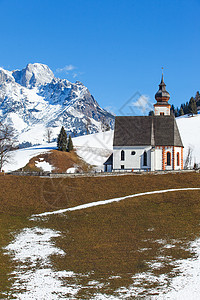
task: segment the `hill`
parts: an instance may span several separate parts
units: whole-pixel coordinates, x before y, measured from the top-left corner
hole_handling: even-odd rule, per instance
[[[30,159],[28,163],[23,167],[23,171],[28,172],[32,172],[36,171],[37,172],[42,171],[40,170],[45,171],[53,173],[77,173],[88,172],[90,171],[92,167],[84,162],[76,153],[75,151],[68,152],[64,152],[55,150],[52,150],[45,153],[42,153]]]

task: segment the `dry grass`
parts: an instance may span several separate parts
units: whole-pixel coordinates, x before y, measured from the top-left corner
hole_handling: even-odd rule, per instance
[[[66,254],[64,257],[51,257],[55,269],[72,271],[82,274],[86,273],[89,277],[78,276],[75,281],[85,287],[79,293],[76,299],[90,299],[99,288],[88,288],[88,280],[97,280],[102,284],[101,293],[114,294],[116,289],[122,286],[128,287],[133,281],[132,276],[138,272],[147,272],[150,268],[155,275],[164,274],[172,275],[173,266],[172,262],[177,259],[190,257],[192,253],[187,250],[188,243],[199,236],[200,202],[200,191],[175,192],[163,194],[151,195],[129,199],[116,203],[67,213],[67,215],[53,215],[46,220],[42,220],[35,222],[28,221],[27,216],[44,211],[75,206],[80,204],[132,194],[140,192],[172,188],[199,187],[200,173],[180,173],[178,174],[154,175],[134,175],[107,177],[96,177],[53,179],[34,177],[0,176],[1,200],[0,228],[1,246],[6,246],[13,237],[10,233],[15,232],[27,226],[37,226],[51,228],[61,231],[63,237],[56,239],[57,246],[64,250]],[[0,290],[9,290],[8,273],[15,267],[8,258],[0,251],[0,265],[2,277],[0,285]],[[161,257],[171,257],[171,263],[167,260],[162,262],[162,266],[156,270],[151,269],[148,263]],[[165,248],[164,244],[174,244],[174,248]],[[113,275],[118,275],[120,278],[109,279]],[[147,281],[147,291],[152,285]]]
[[[200,178],[200,173],[183,173],[159,175],[154,175],[150,174],[146,175],[133,175],[106,177],[99,177],[57,178],[52,179],[36,177],[10,176],[10,175],[0,176],[0,188],[1,192],[0,197],[0,204],[1,202],[0,212],[9,213],[16,215],[38,213],[57,208],[66,208],[90,202],[119,197],[141,192],[173,188],[196,187],[200,186],[199,182]]]

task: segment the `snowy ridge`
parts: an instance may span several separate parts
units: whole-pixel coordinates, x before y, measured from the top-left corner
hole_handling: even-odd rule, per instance
[[[72,83],[65,79],[56,78],[47,65],[36,63],[34,64],[28,64],[23,70],[7,71],[0,67],[0,119],[12,125],[18,133],[20,143],[27,142],[33,144],[41,144],[47,141],[45,134],[46,128],[52,129],[52,139],[56,138],[61,126],[64,126],[68,133],[75,135],[81,135],[87,132],[92,133],[100,131],[102,124],[106,122],[112,129],[114,122],[114,116],[105,110],[101,108],[87,88],[79,81]]]

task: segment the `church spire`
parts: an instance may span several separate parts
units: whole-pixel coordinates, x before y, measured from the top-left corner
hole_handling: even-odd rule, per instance
[[[170,109],[171,107],[169,103],[168,105],[169,98],[170,100],[170,95],[166,90],[166,84],[164,83],[163,68],[162,69],[162,74],[161,81],[159,85],[159,89],[155,95],[155,100],[156,98],[157,102],[154,106],[155,110],[155,115],[170,115]]]
[[[157,93],[155,94],[155,98],[157,101],[158,102],[168,102],[170,97],[170,95],[166,90],[166,84],[164,82],[163,73],[162,71],[162,76],[161,81],[159,85],[159,89]]]

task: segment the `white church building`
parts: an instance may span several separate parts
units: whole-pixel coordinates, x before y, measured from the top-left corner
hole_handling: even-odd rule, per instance
[[[115,118],[115,122],[113,146],[113,155],[104,163],[105,171],[117,171],[121,170],[130,171],[147,170],[151,171],[162,170],[179,170],[183,169],[183,146],[179,131],[174,116],[170,114],[171,105],[168,103],[170,96],[166,90],[166,86],[163,79],[163,74],[162,77],[158,92],[154,95],[157,102],[154,106],[154,116],[118,116]]]

